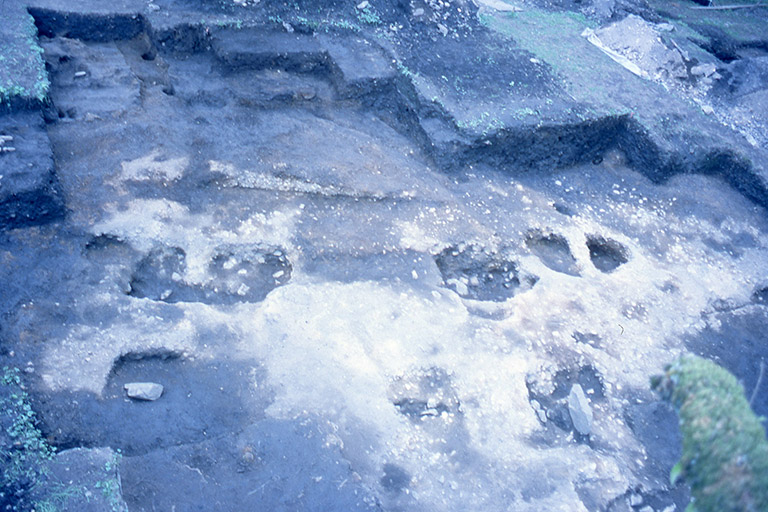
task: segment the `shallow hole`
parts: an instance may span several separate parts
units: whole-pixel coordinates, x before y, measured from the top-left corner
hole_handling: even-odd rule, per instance
[[[475,300],[486,301],[502,302],[515,295],[523,283],[529,288],[535,283],[535,278],[521,280],[521,276],[516,262],[478,246],[461,244],[446,249],[434,257],[435,261],[442,275],[445,285],[462,297]]]
[[[587,245],[589,250],[590,258],[594,266],[599,270],[605,273],[610,273],[629,260],[628,251],[625,246],[614,240],[605,238],[601,236],[592,236],[587,238]]]
[[[533,254],[537,256],[542,262],[546,266],[552,270],[572,276],[579,276],[580,274],[575,259],[572,254],[567,240],[562,236],[555,234],[547,234],[539,232],[532,232],[526,238],[526,244]]]

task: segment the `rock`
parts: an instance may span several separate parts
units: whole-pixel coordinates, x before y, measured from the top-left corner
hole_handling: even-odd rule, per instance
[[[579,384],[574,384],[568,398],[568,409],[575,428],[581,435],[588,435],[591,431],[593,418],[593,414],[588,400],[582,388]]]
[[[162,385],[150,382],[134,382],[132,383],[126,383],[124,386],[128,397],[139,400],[152,401],[159,399],[162,394],[164,389]]]
[[[690,70],[691,74],[695,76],[703,76],[708,77],[712,75],[716,72],[716,66],[711,63],[705,63],[699,65],[693,66]]]
[[[683,57],[679,49],[668,47],[659,36],[658,28],[639,17],[633,14],[620,21],[603,27],[596,30],[586,29],[583,35],[593,44],[599,48],[614,60],[638,76],[659,81],[666,81],[672,79],[687,79],[687,72]]]
[[[469,290],[466,284],[457,279],[447,279],[446,284],[454,289],[456,293],[463,297],[469,295]]]

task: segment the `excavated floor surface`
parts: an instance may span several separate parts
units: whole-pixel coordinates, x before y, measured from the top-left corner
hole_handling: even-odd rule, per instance
[[[682,173],[658,183],[649,170],[637,168],[623,124],[611,115],[538,132],[530,141],[510,136],[446,136],[447,113],[413,103],[436,61],[415,51],[404,61],[425,71],[411,82],[384,50],[357,32],[313,35],[282,28],[178,25],[160,35],[106,23],[97,38],[47,12],[36,14],[52,89],[43,116],[55,170],[55,194],[67,213],[51,223],[6,228],[0,237],[3,291],[2,363],[26,368],[33,402],[46,438],[59,449],[108,447],[120,451],[121,498],[130,510],[521,510],[681,510],[688,501],[686,486],[669,487],[668,474],[680,451],[675,416],[650,393],[647,379],[685,349],[717,358],[736,373],[750,392],[758,381],[765,355],[765,277],[768,273],[768,216],[731,176]],[[492,80],[530,80],[541,98],[563,93],[548,71],[525,53],[527,66]],[[594,417],[590,436],[578,433],[568,410],[568,394],[576,382],[586,391]],[[153,403],[125,398],[123,384],[139,380],[161,383],[165,394]],[[762,392],[752,402],[756,413],[768,415],[768,393]],[[460,85],[486,98],[491,92],[469,82]],[[534,144],[512,157],[521,141]]]

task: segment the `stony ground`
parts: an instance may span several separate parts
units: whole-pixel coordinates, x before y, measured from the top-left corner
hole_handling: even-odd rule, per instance
[[[25,468],[5,471],[0,504],[10,510],[104,510],[663,511],[684,510],[689,498],[685,482],[669,487],[669,472],[681,452],[675,416],[649,390],[649,377],[686,350],[713,358],[739,376],[757,414],[768,415],[768,378],[763,378],[768,322],[768,152],[764,149],[768,124],[768,13],[764,8],[705,10],[690,2],[411,1],[315,2],[147,0],[5,0],[0,13],[12,22],[0,29],[0,138],[0,367],[7,367],[0,388],[3,461],[30,453]],[[123,386],[137,381],[161,384],[164,392],[154,401],[131,399]]]

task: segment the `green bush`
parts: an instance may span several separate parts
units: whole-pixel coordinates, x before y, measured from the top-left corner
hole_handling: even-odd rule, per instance
[[[0,424],[5,427],[5,442],[0,443],[0,503],[5,511],[31,508],[34,503],[28,503],[31,491],[43,482],[47,473],[47,465],[54,455],[54,450],[43,437],[36,425],[36,416],[31,407],[28,394],[24,391],[18,368],[5,368],[0,376],[0,385],[4,388],[0,394]]]
[[[713,362],[694,356],[684,356],[666,368],[664,375],[652,377],[651,386],[673,405],[678,414],[683,441],[682,459],[675,465],[670,476],[672,483],[682,477],[690,484],[693,498],[687,510],[701,512],[753,512],[768,511],[768,443],[765,430],[758,417],[752,412],[741,385],[733,375]]]

